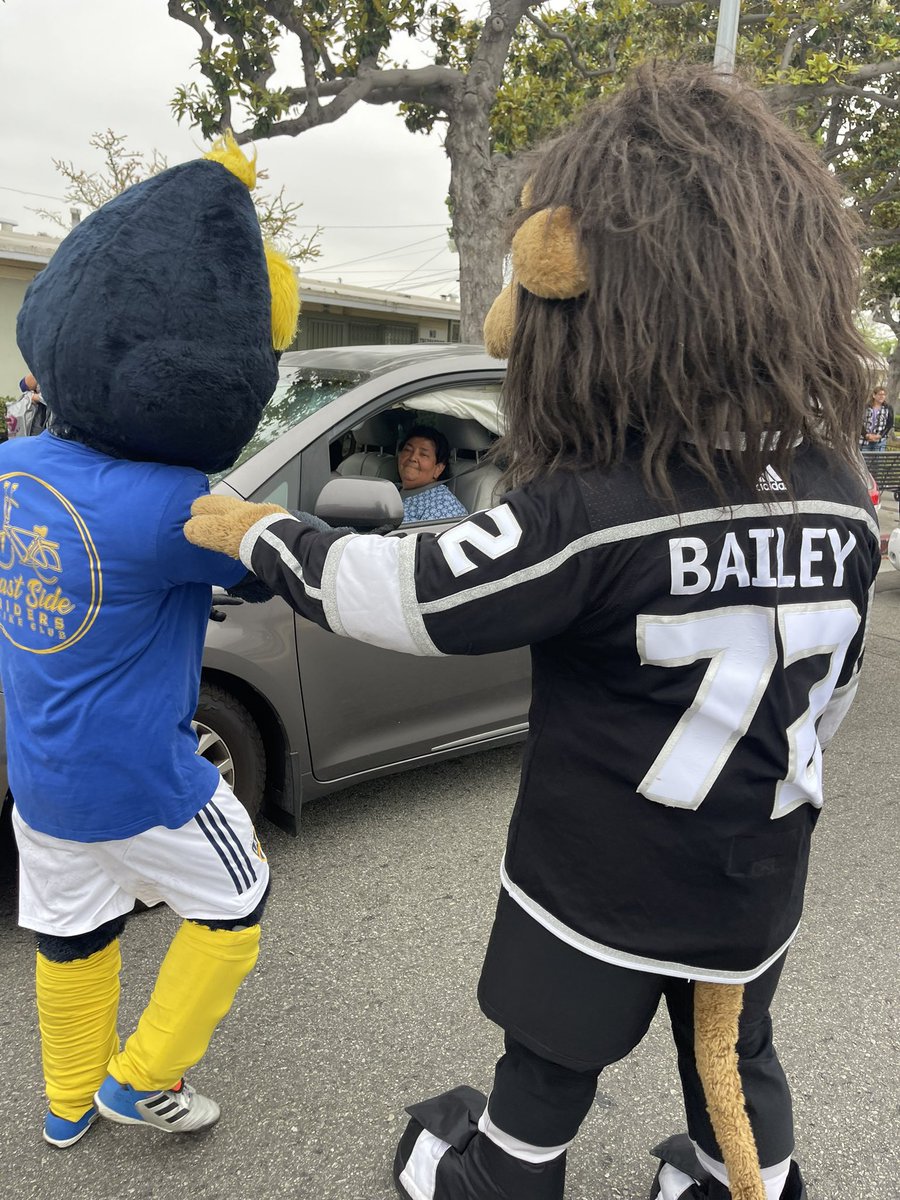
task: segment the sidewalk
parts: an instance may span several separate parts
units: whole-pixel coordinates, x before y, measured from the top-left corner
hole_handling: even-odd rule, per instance
[[[900,526],[900,507],[892,492],[887,492],[882,494],[881,502],[878,515],[881,532],[882,552],[883,558],[876,584],[876,590],[881,590],[886,587],[891,588],[900,588],[900,572],[893,567],[886,556],[888,538],[892,532]]]

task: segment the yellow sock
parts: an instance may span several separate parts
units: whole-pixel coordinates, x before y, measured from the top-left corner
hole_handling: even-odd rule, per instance
[[[213,930],[186,920],[176,933],[161,967],[151,999],[123,1050],[109,1063],[109,1072],[119,1081],[140,1090],[161,1090],[171,1088],[205,1053],[214,1029],[229,1010],[240,984],[256,963],[259,951],[260,925],[240,930]]]
[[[119,972],[122,964],[117,939],[103,949],[86,958],[68,962],[54,962],[38,952],[36,963],[36,992],[46,1093],[53,1114],[67,1120],[77,1120],[92,1106],[94,1094],[107,1074],[109,1060],[118,1050],[116,1027],[119,998]]]

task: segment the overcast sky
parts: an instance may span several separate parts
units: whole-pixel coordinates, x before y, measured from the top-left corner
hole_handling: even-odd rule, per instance
[[[62,200],[65,183],[53,167],[52,158],[67,160],[88,171],[101,167],[101,156],[87,144],[91,134],[109,128],[127,136],[129,148],[148,152],[156,147],[172,165],[198,156],[204,148],[197,131],[177,123],[168,105],[178,85],[202,77],[192,65],[199,43],[192,30],[168,17],[163,0],[0,0],[0,217],[18,222],[17,232],[58,232],[31,210],[40,207],[68,211]],[[314,277],[432,296],[458,294],[457,259],[448,249],[446,197],[450,168],[438,137],[410,134],[393,108],[359,105],[332,125],[293,137],[258,142],[258,165],[269,173],[263,188],[275,192],[283,183],[286,197],[304,204],[297,221],[302,225],[324,227],[321,258],[303,270]]]

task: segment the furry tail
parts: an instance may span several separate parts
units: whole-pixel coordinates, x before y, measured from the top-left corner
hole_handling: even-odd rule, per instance
[[[728,1173],[732,1200],[765,1200],[765,1191],[760,1172],[759,1158],[745,1105],[737,1058],[738,1022],[743,1002],[743,986],[696,982],[695,987],[694,1010],[696,1064],[703,1086],[710,1118]]]

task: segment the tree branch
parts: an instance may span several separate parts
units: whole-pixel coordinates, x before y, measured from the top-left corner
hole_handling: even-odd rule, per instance
[[[327,105],[318,104],[311,112],[309,89],[295,89],[287,92],[291,104],[307,104],[307,109],[296,117],[272,122],[264,132],[251,129],[235,133],[236,140],[241,143],[278,136],[294,136],[308,129],[332,123],[359,102],[381,104],[402,102],[424,102],[439,107],[449,107],[464,77],[456,69],[431,65],[419,68],[363,69],[357,76],[324,83],[316,88],[318,99],[331,94],[335,98]]]
[[[530,11],[526,11],[524,15],[529,22],[548,40],[558,40],[562,42],[568,52],[570,60],[577,71],[586,79],[592,79],[613,74],[616,68],[616,61],[615,52],[619,40],[612,40],[608,45],[609,67],[601,69],[589,69],[583,64],[571,39],[564,33],[555,30],[543,20]]]
[[[789,66],[798,42],[805,34],[816,28],[818,21],[807,21],[796,26],[791,32],[786,40],[778,70],[779,75],[785,73]]]
[[[221,106],[222,114],[219,128],[230,128],[232,124],[232,112],[231,99],[227,92],[218,87],[202,60],[204,55],[208,56],[212,54],[214,46],[212,35],[201,18],[189,12],[184,6],[182,0],[168,0],[168,13],[170,17],[185,24],[196,32],[201,41],[201,48],[198,56],[201,72],[210,82]]]
[[[767,100],[770,106],[777,111],[805,104],[817,98],[842,93],[842,89],[847,89],[885,75],[900,74],[900,59],[872,64],[866,64],[846,74],[841,80],[823,84],[813,83],[789,84],[777,84],[764,88]],[[892,97],[872,92],[865,97],[883,104],[887,100],[888,106],[893,107],[896,103]],[[861,95],[861,92],[843,92],[843,94]]]

